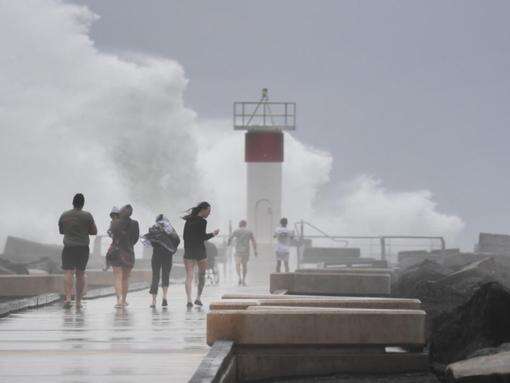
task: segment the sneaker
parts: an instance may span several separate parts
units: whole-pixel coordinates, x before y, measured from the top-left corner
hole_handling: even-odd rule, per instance
[[[152,303],[150,306],[150,308],[155,308],[156,307],[155,303]]]
[[[162,302],[162,307],[167,307],[168,305],[167,299],[163,299]]]
[[[192,308],[193,307],[193,303],[191,302],[187,302],[187,308]]]
[[[65,301],[63,305],[63,308],[65,309],[69,309],[73,306],[72,305],[70,301]]]
[[[203,306],[203,303],[200,301],[202,300],[196,299],[194,303],[195,305],[199,306]]]

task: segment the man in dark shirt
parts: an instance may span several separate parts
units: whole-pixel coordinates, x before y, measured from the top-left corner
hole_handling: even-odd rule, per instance
[[[73,284],[73,274],[76,274],[76,308],[81,307],[81,301],[85,287],[85,271],[89,256],[89,245],[90,241],[89,236],[97,234],[97,229],[93,217],[90,213],[83,210],[85,200],[83,194],[79,193],[73,197],[73,209],[67,211],[62,214],[58,222],[60,234],[64,235],[63,241],[64,247],[62,254],[62,267],[65,276],[64,285],[65,298],[64,303],[65,308],[71,308],[71,299]]]

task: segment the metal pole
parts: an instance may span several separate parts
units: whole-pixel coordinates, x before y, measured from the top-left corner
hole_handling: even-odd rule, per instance
[[[381,252],[381,259],[385,261],[386,259],[386,247],[385,238],[383,237],[380,238]]]

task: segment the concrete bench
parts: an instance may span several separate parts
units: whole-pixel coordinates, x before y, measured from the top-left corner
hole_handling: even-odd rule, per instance
[[[280,309],[269,307],[251,307],[246,310],[221,310],[209,312],[207,316],[207,342],[210,346],[217,340],[230,340],[241,345],[296,345],[391,346],[410,346],[418,348],[425,346],[425,312],[421,310],[352,309],[348,308],[302,308]]]
[[[344,308],[363,308],[386,309],[404,309],[417,310],[421,309],[421,301],[414,299],[390,298],[358,297],[316,297],[314,298],[266,299],[238,300],[230,299],[217,302],[212,302],[209,306],[211,310],[241,310],[253,306],[303,307]]]
[[[209,310],[244,310],[251,306],[255,306],[259,305],[259,301],[255,300],[243,300],[230,299],[221,301],[213,302],[209,303]]]
[[[370,296],[378,296],[389,295],[391,292],[391,276],[388,274],[354,273],[272,273],[270,277],[270,291],[287,290],[288,294],[330,295],[347,295]]]
[[[0,278],[0,296],[16,296],[21,297],[28,296],[32,296],[50,293],[60,293],[63,289],[63,275],[2,275]]]

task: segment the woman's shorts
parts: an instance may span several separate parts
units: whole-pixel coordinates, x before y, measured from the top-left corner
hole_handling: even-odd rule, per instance
[[[186,251],[185,249],[185,253],[183,257],[185,260],[192,261],[201,261],[207,259],[207,256],[205,252],[195,251]]]
[[[289,258],[289,253],[287,252],[276,252],[276,259],[277,261],[281,261],[288,262]]]

